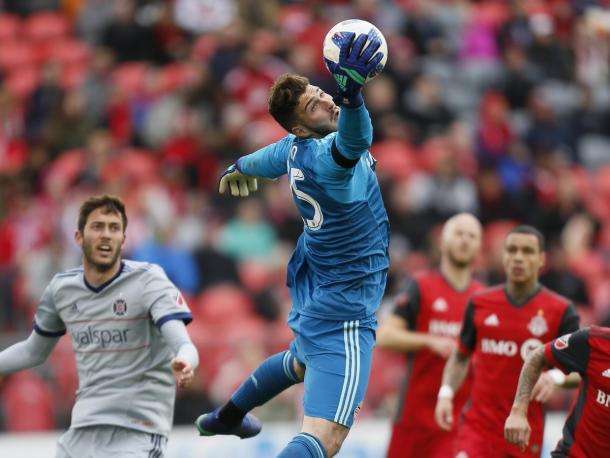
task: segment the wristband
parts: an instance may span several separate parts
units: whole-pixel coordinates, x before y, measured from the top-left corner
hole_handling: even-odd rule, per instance
[[[452,400],[454,396],[454,391],[452,387],[448,385],[442,385],[439,390],[438,394],[438,398],[441,399],[445,399]]]
[[[555,369],[548,370],[547,373],[551,378],[553,380],[554,384],[558,386],[562,386],[565,382],[566,379],[566,375],[560,370],[555,368]]]

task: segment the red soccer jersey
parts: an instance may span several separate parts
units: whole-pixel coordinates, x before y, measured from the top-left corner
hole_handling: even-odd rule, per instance
[[[446,433],[439,428],[434,419],[434,411],[443,371],[446,360],[429,350],[423,349],[409,356],[409,371],[402,391],[404,395],[399,408],[387,457],[417,456],[422,458],[433,455],[429,447],[440,446],[439,441],[446,439],[451,443],[454,433]],[[454,338],[458,337],[467,302],[472,294],[484,287],[481,283],[473,281],[462,291],[455,290],[440,272],[427,272],[416,276],[408,282],[404,291],[396,299],[394,313],[407,321],[410,330],[434,335]],[[456,416],[460,412],[467,399],[470,387],[469,378],[455,396]]]
[[[593,326],[589,329],[583,329],[568,335],[563,336],[545,345],[545,355],[550,363],[565,372],[578,372],[583,380],[578,397],[567,419],[563,429],[563,437],[558,444],[557,449],[551,454],[555,458],[577,458],[610,457],[610,328]]]
[[[521,368],[528,353],[556,337],[578,329],[579,319],[574,307],[567,299],[541,286],[522,304],[515,304],[508,295],[504,286],[500,285],[483,291],[473,296],[465,312],[464,323],[460,337],[460,350],[466,354],[472,354],[473,372],[473,384],[471,390],[471,402],[464,415],[463,428],[481,437],[498,452],[498,456],[531,457],[540,455],[543,438],[544,418],[543,405],[534,401],[530,404],[528,418],[532,431],[529,448],[521,453],[517,447],[506,442],[503,433],[504,423],[510,412],[514,397]]]

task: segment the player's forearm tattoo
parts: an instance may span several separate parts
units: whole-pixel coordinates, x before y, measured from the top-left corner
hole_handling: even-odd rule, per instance
[[[470,357],[458,351],[454,351],[449,358],[445,366],[443,374],[442,384],[451,386],[456,391],[460,388],[467,374]]]
[[[543,347],[539,347],[529,355],[521,371],[518,383],[517,392],[515,398],[515,403],[521,403],[528,404],[529,402],[532,391],[540,376],[543,367],[547,364]]]

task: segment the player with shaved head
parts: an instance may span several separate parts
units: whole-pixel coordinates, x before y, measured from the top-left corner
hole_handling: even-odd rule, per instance
[[[439,389],[443,368],[447,358],[456,346],[462,318],[469,297],[484,286],[471,278],[472,266],[481,246],[481,224],[472,214],[461,213],[449,219],[442,228],[440,248],[441,257],[439,270],[420,273],[408,280],[403,290],[394,300],[393,312],[382,321],[378,333],[378,348],[400,352],[408,355],[409,370],[403,388],[403,395],[395,421],[387,454],[388,458],[408,457],[437,458],[451,456],[455,431],[442,431],[434,421],[434,411],[436,395]],[[465,383],[457,394],[454,409],[456,413],[460,411],[468,395],[469,384]]]

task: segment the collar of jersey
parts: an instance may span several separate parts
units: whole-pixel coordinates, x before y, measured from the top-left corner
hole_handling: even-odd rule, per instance
[[[509,293],[505,285],[503,289],[506,297],[509,303],[518,308],[522,307],[535,297],[542,289],[542,285],[538,284],[531,294],[521,301],[517,301],[513,299],[513,298]]]
[[[116,274],[110,279],[97,287],[95,287],[89,284],[85,277],[83,272],[83,279],[85,284],[87,288],[96,293],[100,292],[106,287],[119,277],[122,273],[124,269],[124,265],[125,266],[123,261],[121,261],[120,266],[120,268]]]

